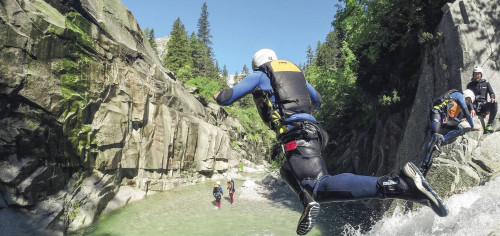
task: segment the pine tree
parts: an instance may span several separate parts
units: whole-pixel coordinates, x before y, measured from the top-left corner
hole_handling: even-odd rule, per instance
[[[219,66],[218,60],[215,59],[215,68],[218,74],[220,74],[221,70]]]
[[[222,78],[226,81],[227,81],[228,73],[226,65],[224,65],[222,71]]]
[[[205,77],[219,79],[219,75],[218,70],[214,62],[214,55],[213,51],[211,47],[212,43],[211,40],[212,36],[210,32],[210,24],[208,20],[208,15],[209,15],[206,2],[205,1],[202,7],[202,11],[199,19],[198,20],[198,31],[197,36],[201,41],[203,45],[202,56],[200,60],[200,64],[198,64],[198,68],[200,72],[200,75]],[[221,84],[225,84],[221,79]]]
[[[237,70],[234,75],[234,84],[238,84],[241,80],[240,75],[239,77],[239,73]]]
[[[155,37],[154,28],[150,29],[147,26],[144,30],[144,33],[146,37],[147,38],[150,45],[156,54],[158,55],[157,46],[155,39]]]
[[[307,53],[306,58],[307,59],[306,62],[305,66],[307,67],[307,66],[311,65],[314,59],[314,53],[310,45],[308,45],[306,52]]]
[[[209,14],[207,10],[207,5],[205,1],[202,7],[202,11],[199,19],[198,20],[198,25],[197,23],[198,29],[198,35],[197,33],[198,38],[200,38],[203,43],[207,48],[208,52],[208,57],[212,57],[212,49],[210,45],[212,45],[212,44],[211,40],[212,36],[210,32],[210,24],[208,20],[208,16]]]
[[[336,32],[331,31],[327,36],[326,41],[318,46],[316,55],[315,64],[319,66],[321,66],[325,68],[332,68],[337,67],[339,55],[340,53],[340,45],[339,40],[335,33]]]
[[[185,30],[185,27],[181,22],[180,18],[177,18],[173,25],[171,33],[170,32],[171,37],[167,45],[168,49],[168,52],[164,59],[164,63],[166,67],[172,71],[177,74],[182,67],[185,74],[192,69],[193,63],[191,56],[191,52],[189,47],[189,43],[187,33]]]
[[[189,45],[190,53],[193,63],[193,76],[195,77],[200,76],[202,75],[201,71],[203,70],[204,62],[203,63],[204,53],[205,50],[202,42],[196,35],[193,31],[189,39]]]

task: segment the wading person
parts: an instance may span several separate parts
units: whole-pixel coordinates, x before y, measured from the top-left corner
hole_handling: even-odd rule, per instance
[[[328,174],[325,162],[321,155],[321,150],[327,145],[327,135],[311,114],[321,106],[321,97],[316,91],[305,79],[303,72],[293,63],[283,60],[278,60],[275,52],[269,49],[261,49],[254,54],[252,61],[253,73],[244,78],[233,88],[223,90],[213,96],[219,105],[230,105],[247,94],[252,94],[258,110],[263,121],[277,134],[277,138],[283,146],[287,160],[280,169],[281,176],[298,196],[303,206],[303,212],[299,220],[296,232],[300,235],[306,234],[311,230],[320,211],[320,202],[346,201],[373,198],[379,199],[392,198],[404,199],[421,203],[431,207],[438,216],[447,216],[447,210],[439,197],[427,183],[416,166],[410,162],[404,165],[399,175],[391,178],[386,176],[381,177],[363,176],[346,173],[332,176]]]
[[[223,193],[222,186],[221,188],[220,181],[217,181],[213,188],[213,196],[215,197],[216,201],[217,208],[220,209],[221,205],[221,200]]]
[[[234,194],[235,190],[234,181],[230,178],[228,178],[227,181],[227,189],[229,192],[231,204],[234,202]]]

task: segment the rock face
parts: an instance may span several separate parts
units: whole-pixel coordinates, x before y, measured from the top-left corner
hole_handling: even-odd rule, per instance
[[[474,1],[457,1],[442,6],[443,16],[436,30],[434,38],[424,53],[418,70],[408,78],[416,77],[418,86],[412,106],[408,108],[402,108],[401,112],[388,115],[383,119],[377,119],[376,124],[368,129],[360,131],[354,130],[349,134],[342,137],[331,137],[341,144],[326,150],[329,161],[334,173],[350,171],[358,174],[378,176],[396,173],[405,162],[410,161],[420,165],[430,133],[427,128],[429,124],[429,110],[433,99],[451,88],[463,90],[470,81],[473,67],[482,64],[484,71],[484,77],[492,84],[494,91],[500,91],[500,7],[497,2],[485,0]],[[485,135],[478,131],[466,130],[465,134],[445,145],[443,153],[436,155],[433,167],[427,176],[431,186],[435,187],[441,195],[445,196],[462,191],[472,186],[483,183],[500,172],[500,153],[495,143],[500,143],[500,137],[497,133]],[[481,122],[476,118],[475,123]]]
[[[225,172],[242,158],[256,160],[263,156],[257,149],[249,153],[243,149],[233,146],[231,141],[242,138],[244,129],[219,106],[210,103],[207,108],[180,85],[170,71],[163,66],[151,48],[133,16],[118,0],[101,1],[97,0],[0,0],[0,107],[0,214],[7,224],[0,224],[0,235],[10,235],[34,231],[38,234],[60,234],[92,223],[117,191],[122,181],[145,190],[167,190],[197,181],[199,177]]]
[[[442,9],[445,13],[441,22],[436,30],[442,35],[437,37],[437,45],[428,50],[423,62],[416,97],[404,131],[404,136],[399,147],[397,156],[400,161],[421,160],[429,134],[421,128],[428,126],[428,111],[433,98],[452,88],[463,90],[470,81],[473,67],[477,65],[482,65],[484,70],[484,78],[490,82],[494,90],[500,91],[500,59],[498,55],[500,48],[500,8],[497,3],[483,0],[475,1],[457,1],[452,4],[445,5]],[[500,172],[500,153],[495,143],[500,142],[500,137],[497,133],[485,135],[478,131],[471,132],[467,129],[465,134],[444,147],[444,152],[435,159],[434,167],[429,174],[429,181],[436,184],[442,194],[450,194],[459,192],[467,188],[487,181],[493,175]],[[480,123],[479,119],[475,119],[475,123]],[[463,126],[468,127],[466,121]]]

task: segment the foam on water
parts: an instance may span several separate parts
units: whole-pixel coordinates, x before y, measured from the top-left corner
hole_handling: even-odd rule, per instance
[[[344,226],[344,235],[364,235],[383,236],[416,235],[488,235],[500,235],[500,176],[482,186],[477,186],[461,194],[454,195],[444,200],[450,214],[446,217],[438,217],[429,207],[424,207],[412,212],[404,214],[402,208],[397,208],[392,215],[384,218],[375,224],[370,232],[363,234],[349,225]]]

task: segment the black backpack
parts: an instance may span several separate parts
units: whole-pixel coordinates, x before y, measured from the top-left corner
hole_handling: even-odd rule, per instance
[[[448,91],[439,96],[438,98],[434,99],[432,105],[434,110],[442,109],[443,107],[447,107],[447,104],[453,99],[454,101],[454,98],[450,98],[450,95],[455,92],[459,92],[458,91],[457,89],[452,89]]]
[[[267,75],[271,81],[271,85],[275,96],[275,102],[282,118],[287,118],[296,113],[307,113],[311,114],[314,107],[309,91],[307,87],[305,78],[303,73],[296,65],[291,62],[283,60],[273,60],[260,66],[259,69]]]

